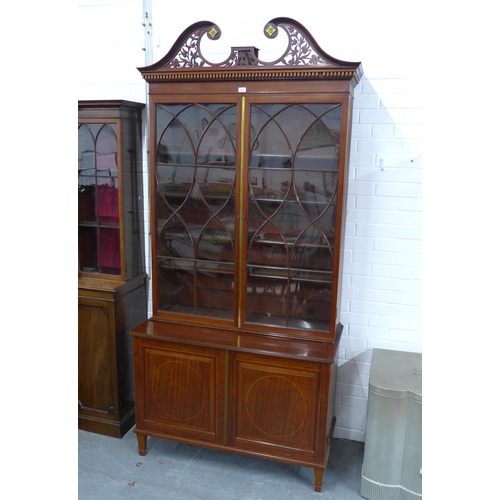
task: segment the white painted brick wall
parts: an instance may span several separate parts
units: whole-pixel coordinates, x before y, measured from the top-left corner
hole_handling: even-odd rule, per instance
[[[421,328],[421,241],[422,237],[421,216],[421,185],[422,93],[418,75],[420,62],[412,57],[418,49],[420,27],[418,17],[411,19],[412,13],[395,15],[404,21],[399,27],[390,20],[375,19],[371,27],[362,21],[357,25],[365,27],[355,43],[359,50],[354,59],[362,59],[365,76],[355,92],[351,152],[349,190],[341,317],[345,327],[341,345],[337,404],[336,412],[339,417],[335,436],[364,441],[365,435],[369,372],[373,347],[421,352],[422,341]],[[388,48],[386,44],[391,35],[398,41],[403,24],[413,33],[405,35],[405,48]],[[372,31],[379,20],[388,30]],[[360,9],[360,18],[372,11]],[[374,51],[381,43],[387,50]],[[334,55],[334,47],[323,47]],[[405,65],[398,67],[401,58],[405,59]],[[399,54],[400,58],[390,55]]]
[[[187,3],[158,0],[79,0],[76,44],[78,56],[77,99],[125,99],[146,102],[147,89],[136,68],[156,61],[165,55],[182,31],[190,24],[200,20],[211,20],[222,28],[222,36],[213,52],[219,54],[216,60],[224,60],[231,46],[257,45],[263,60],[274,60],[265,50],[277,50],[261,34],[266,21],[278,16],[291,17],[302,23],[327,53],[342,60],[362,61],[365,75],[355,90],[348,195],[342,302],[340,319],[345,326],[340,346],[336,407],[337,423],[334,436],[364,441],[370,365],[373,347],[420,352],[422,348],[421,303],[422,165],[422,93],[420,77],[422,73],[421,38],[423,25],[419,6],[393,0],[377,2],[362,0],[352,4],[334,5],[335,16],[318,16],[318,8],[299,11],[287,1],[254,1],[244,16],[235,16],[229,7],[213,9],[213,3],[196,0]],[[144,7],[148,10],[150,26],[142,27]],[[145,204],[149,207],[149,195],[145,190]]]

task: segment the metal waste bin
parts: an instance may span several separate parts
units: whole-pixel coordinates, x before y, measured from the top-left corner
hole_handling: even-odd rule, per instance
[[[371,500],[417,500],[422,498],[422,354],[381,349],[374,349],[370,373],[368,403],[366,436],[361,485],[361,496]]]

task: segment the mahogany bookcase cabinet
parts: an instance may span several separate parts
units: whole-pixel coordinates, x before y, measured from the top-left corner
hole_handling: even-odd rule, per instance
[[[114,100],[110,101],[79,101],[78,130],[78,257],[79,263],[78,290],[78,424],[80,429],[121,438],[135,424],[135,414],[133,388],[133,352],[130,330],[147,319],[147,277],[145,270],[143,231],[142,176],[138,170],[141,163],[141,114],[145,104]]]
[[[273,39],[280,32],[289,40],[283,56],[270,63],[260,60],[256,47],[233,47],[226,61],[211,64],[201,53],[201,39],[216,40],[222,31],[211,22],[198,22],[184,31],[164,59],[139,70],[149,85],[151,224],[153,260],[153,317],[133,330],[135,369],[136,426],[139,454],[146,454],[148,437],[161,438],[314,468],[314,489],[320,492],[334,425],[335,383],[338,347],[342,330],[338,315],[353,90],[362,75],[361,64],[338,61],[321,50],[307,30],[294,20],[278,17],[265,25],[264,35]]]

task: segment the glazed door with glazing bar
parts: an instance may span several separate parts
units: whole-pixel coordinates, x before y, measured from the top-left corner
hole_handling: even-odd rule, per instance
[[[294,103],[271,104],[254,102],[250,106],[250,123],[247,170],[246,244],[244,260],[245,276],[243,317],[245,324],[264,325],[299,330],[330,331],[333,272],[333,253],[337,224],[337,189],[339,174],[339,158],[342,105],[327,103],[310,104]]]
[[[155,108],[155,176],[153,180],[156,186],[155,203],[156,226],[154,230],[156,247],[156,310],[162,313],[233,322],[235,314],[235,285],[237,240],[236,236],[237,192],[237,106],[236,102],[222,103],[189,103],[157,104]]]
[[[334,242],[338,236],[337,203],[342,107],[341,103],[319,103],[283,102],[278,104],[242,95],[237,102],[216,103],[188,102],[155,105],[155,168],[153,181],[156,187],[154,204],[156,221],[154,229],[156,268],[155,310],[160,314],[187,316],[253,329],[270,328],[331,332],[331,310],[334,270],[332,266]]]

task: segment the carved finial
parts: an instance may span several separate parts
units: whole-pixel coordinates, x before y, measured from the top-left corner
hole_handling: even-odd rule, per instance
[[[269,38],[275,38],[278,34],[278,29],[276,24],[272,23],[268,23],[264,29],[264,34]]]
[[[221,34],[221,31],[218,26],[214,25],[213,25],[210,30],[208,30],[207,34],[212,40],[216,40],[220,38]]]

